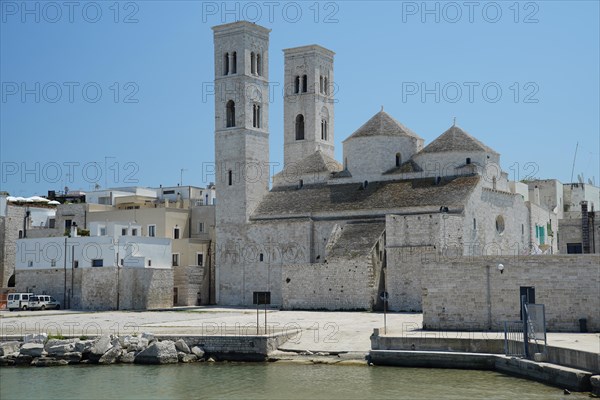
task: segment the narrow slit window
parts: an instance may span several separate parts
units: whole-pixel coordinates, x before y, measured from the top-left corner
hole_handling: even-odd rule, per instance
[[[296,140],[304,140],[304,117],[301,113],[296,117],[295,128],[296,136]]]
[[[233,100],[229,100],[226,106],[226,127],[235,127],[235,104]]]

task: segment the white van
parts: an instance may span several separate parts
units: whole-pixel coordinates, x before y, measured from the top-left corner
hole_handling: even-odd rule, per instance
[[[27,310],[29,304],[28,302],[30,296],[33,296],[33,293],[12,293],[8,295],[7,308],[11,311],[18,309]]]

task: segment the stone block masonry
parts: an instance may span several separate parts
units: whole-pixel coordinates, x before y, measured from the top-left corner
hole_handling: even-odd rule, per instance
[[[38,294],[49,294],[58,300],[63,308],[90,310],[132,309],[138,310],[171,307],[173,303],[173,273],[171,269],[133,268],[120,268],[117,275],[117,269],[113,267],[103,267],[99,268],[84,268],[72,270],[56,269],[17,271],[16,280],[17,284],[16,290],[22,292],[28,291]]]
[[[373,268],[369,261],[369,268],[365,268],[365,261],[361,259],[360,261],[342,260],[325,263],[282,266],[282,285],[283,309],[316,309],[339,310],[372,310],[376,302],[377,290]]]
[[[579,319],[586,319],[588,332],[600,332],[600,255],[555,255],[555,256],[481,257],[464,257],[423,263],[421,278],[423,293],[423,325],[425,329],[456,330],[503,330],[503,321],[514,321],[520,319],[520,287],[533,287],[535,291],[535,302],[545,305],[547,331],[578,332],[580,328]],[[497,269],[498,264],[504,264],[503,274]]]

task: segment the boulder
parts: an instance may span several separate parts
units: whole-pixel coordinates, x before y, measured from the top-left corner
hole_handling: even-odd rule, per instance
[[[112,347],[111,342],[111,337],[107,335],[104,335],[97,340],[92,347],[90,353],[89,358],[93,361],[97,361]]]
[[[182,352],[186,354],[190,354],[190,352],[191,352],[189,347],[183,339],[180,339],[175,342],[175,346],[178,352]]]
[[[66,360],[61,359],[57,359],[50,357],[42,357],[34,360],[31,364],[33,366],[40,367],[61,366],[67,365],[70,363]]]
[[[9,342],[4,342],[0,343],[0,356],[5,356],[13,353],[19,351],[20,343],[17,341],[11,341]]]
[[[202,359],[204,357],[205,353],[200,347],[196,346],[195,346],[191,348],[191,353],[193,353],[198,359]]]
[[[141,335],[141,338],[147,339],[149,342],[156,339],[153,333],[145,332],[144,331]]]
[[[69,364],[76,364],[80,362],[82,358],[82,353],[78,352],[69,352],[55,357],[58,359],[66,360]]]
[[[133,352],[125,352],[124,350],[121,354],[121,355],[118,360],[121,363],[134,363],[135,355],[135,353]]]
[[[90,353],[94,345],[95,341],[93,340],[85,340],[83,341],[76,341],[74,351],[79,353],[86,354]]]
[[[66,353],[70,353],[75,351],[75,343],[70,341],[59,341],[60,343],[51,344],[51,345],[46,344],[45,349],[49,356],[58,356],[62,355]]]
[[[155,341],[144,350],[137,354],[135,358],[135,363],[144,364],[159,364],[178,363],[178,357],[174,342],[170,341],[163,341],[161,342]]]
[[[592,393],[597,396],[600,396],[600,375],[595,375],[590,378],[590,382],[592,387]]]
[[[15,365],[15,360],[12,358],[5,356],[0,356],[0,366],[11,366]]]
[[[35,357],[41,357],[44,350],[44,345],[40,343],[26,343],[21,346],[20,351],[19,350],[20,355]]]
[[[117,336],[115,337],[111,337],[111,347],[117,347],[115,346],[121,347],[121,341],[119,337]]]
[[[23,339],[24,343],[44,343],[47,341],[48,337],[47,333],[40,333],[38,334],[29,334],[25,335]]]
[[[188,363],[195,362],[198,360],[197,356],[193,354],[191,354],[179,353],[184,355],[182,357],[180,360],[180,362],[184,363]]]
[[[102,355],[98,361],[99,364],[112,364],[116,362],[118,357],[122,354],[122,350],[120,345],[117,340],[117,344],[109,349],[107,352]]]
[[[30,355],[25,355],[19,354],[19,356],[15,358],[14,359],[15,365],[30,365],[31,363],[34,359],[34,357]]]
[[[132,351],[139,352],[144,350],[149,345],[149,341],[147,339],[143,338],[135,337],[133,337],[129,340],[127,348],[128,351]]]
[[[45,350],[48,351],[49,347],[51,347],[57,345],[72,343],[74,343],[74,340],[72,339],[50,339],[46,342],[45,343]]]

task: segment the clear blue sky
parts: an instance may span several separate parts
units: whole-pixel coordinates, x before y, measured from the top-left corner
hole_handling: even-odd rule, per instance
[[[458,120],[456,124],[502,154],[502,166],[512,179],[531,176],[569,181],[576,143],[580,142],[574,172],[600,182],[599,105],[599,5],[598,1],[484,2],[427,2],[386,2],[229,2],[225,11],[222,2],[156,1],[109,2],[16,2],[1,0],[0,52],[2,92],[0,103],[0,157],[2,165],[0,188],[20,197],[46,193],[50,189],[61,190],[66,184],[72,189],[91,190],[96,182],[101,186],[177,185],[183,167],[183,184],[204,185],[215,178],[203,175],[202,164],[214,161],[214,124],[213,97],[203,95],[203,84],[213,82],[212,26],[245,18],[272,29],[270,47],[270,82],[281,86],[283,72],[283,48],[316,43],[335,51],[336,110],[335,131],[336,156],[341,160],[342,141],[385,105],[385,110],[429,142]],[[283,104],[280,86],[270,107],[270,161],[283,162]],[[422,99],[422,89],[431,90]]]

